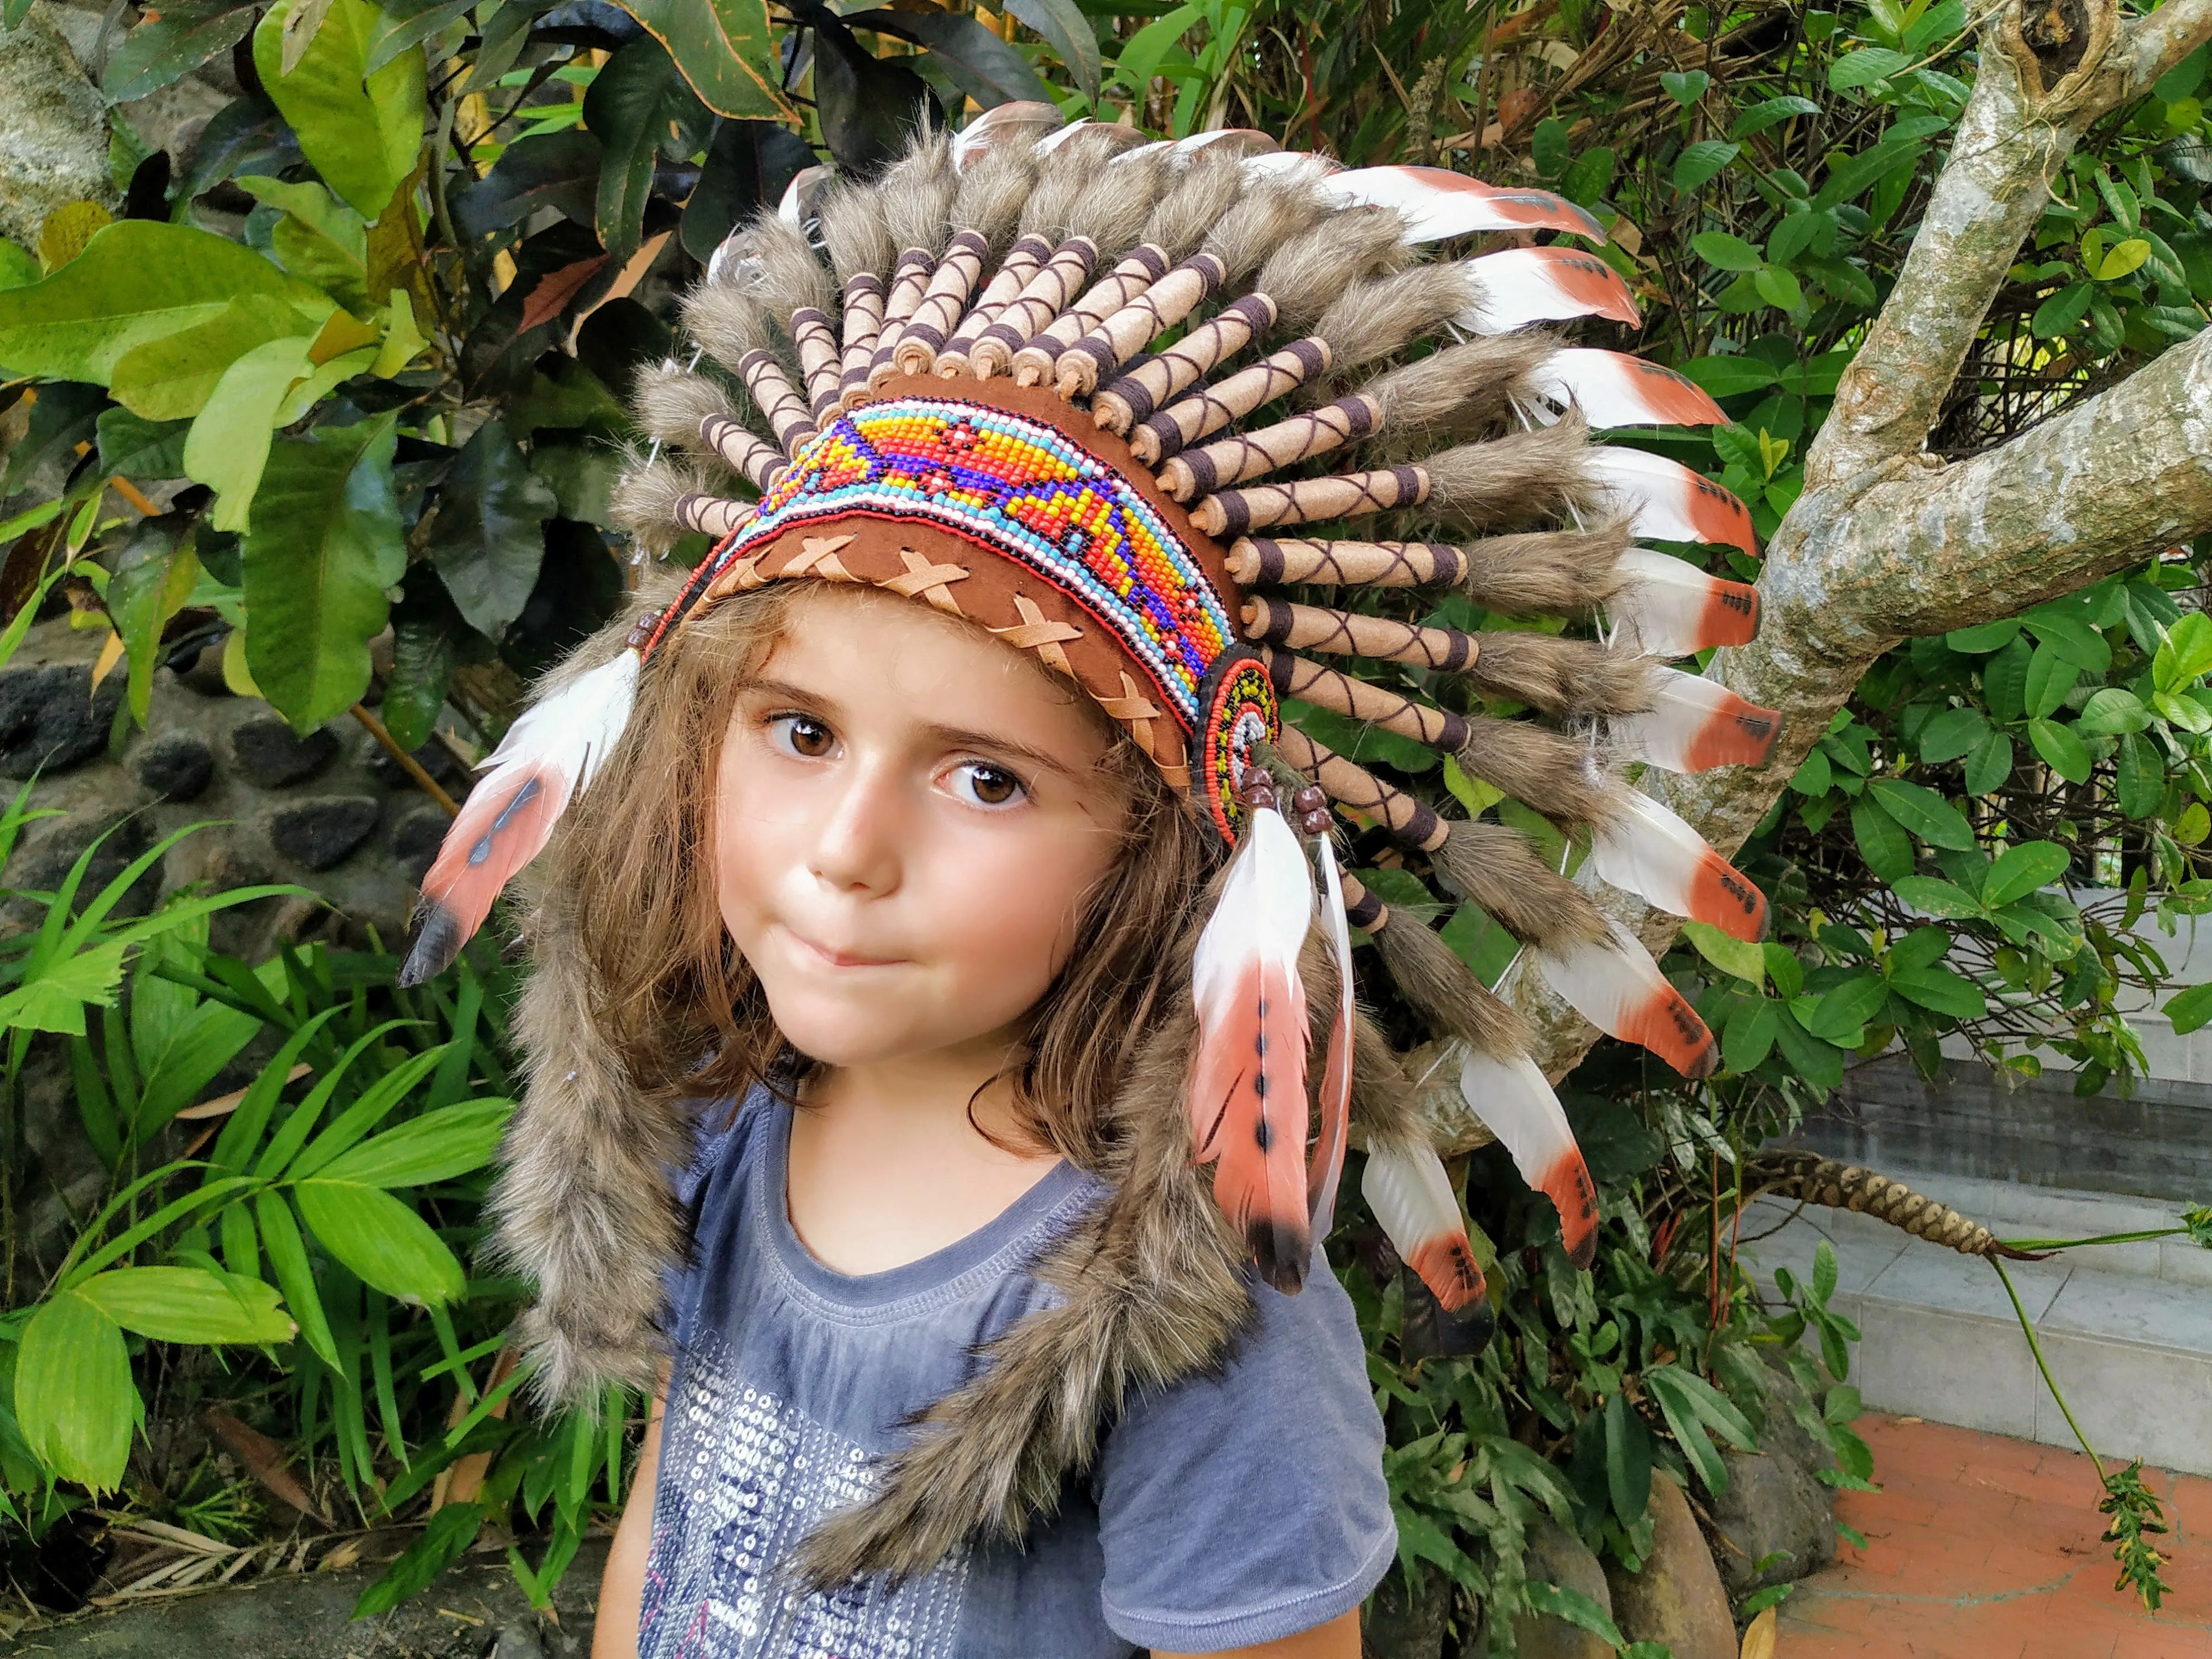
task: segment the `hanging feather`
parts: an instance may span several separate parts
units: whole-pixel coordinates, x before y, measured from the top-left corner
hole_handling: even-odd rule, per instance
[[[1711,1032],[1678,989],[1667,981],[1641,943],[1617,922],[1607,922],[1608,938],[1537,952],[1535,959],[1547,982],[1572,1007],[1608,1035],[1646,1048],[1688,1079],[1710,1075],[1718,1062],[1717,1045]]]
[[[1594,349],[1571,348],[1554,351],[1527,372],[1527,381],[1537,395],[1559,406],[1578,405],[1592,428],[1652,425],[1702,426],[1727,423],[1727,415],[1701,387],[1675,371],[1626,354]]]
[[[1649,675],[1649,688],[1654,702],[1649,710],[1607,717],[1607,732],[1625,758],[1641,760],[1679,774],[1696,774],[1725,765],[1763,765],[1781,728],[1780,716],[1752,704],[1717,681],[1687,673],[1661,670]]]
[[[1321,908],[1339,980],[1338,1006],[1328,1037],[1319,1098],[1319,1132],[1309,1166],[1310,1219],[1313,1239],[1325,1239],[1331,1229],[1346,1141],[1352,1070],[1355,1012],[1352,960],[1342,883],[1332,841],[1325,833],[1316,840],[1314,857],[1322,881]]]
[[[507,883],[543,848],[573,795],[585,787],[623,735],[633,706],[641,659],[636,649],[628,649],[531,708],[513,724],[448,831],[438,856],[422,881],[417,934],[398,979],[403,988],[420,984],[445,969],[477,929]]]
[[[1593,835],[1591,860],[1596,874],[1608,884],[1638,895],[1660,909],[1711,924],[1740,939],[1758,942],[1765,933],[1767,908],[1764,895],[1705,842],[1697,831],[1662,805],[1639,791],[1617,787],[1610,796],[1611,812]]]
[[[1746,644],[1756,633],[1759,617],[1758,592],[1750,585],[1710,575],[1680,558],[1649,550],[1632,548],[1621,554],[1613,569],[1624,584],[1605,604],[1610,618],[1622,631],[1626,642],[1653,656],[1678,659],[1715,646]]]
[[[1590,473],[1632,513],[1635,531],[1662,539],[1733,544],[1754,556],[1759,550],[1747,507],[1731,492],[1672,460],[1637,451],[1597,446],[1589,451],[1584,463]]]
[[[1313,887],[1295,833],[1269,805],[1255,808],[1193,957],[1192,981],[1198,1028],[1188,1100],[1199,1163],[1218,1161],[1214,1188],[1217,1202],[1249,1246],[1264,1279],[1286,1294],[1301,1289],[1312,1252],[1305,1156],[1307,1115],[1307,1012],[1298,961],[1313,911]]]
[[[1501,1060],[1469,1048],[1462,1062],[1459,1085],[1468,1106],[1505,1144],[1526,1183],[1549,1197],[1559,1213],[1564,1245],[1573,1266],[1586,1269],[1594,1259],[1598,1218],[1598,1197],[1560,1103],[1540,1069],[1523,1054]]]
[[[1579,235],[1601,244],[1607,240],[1602,223],[1584,210],[1561,197],[1537,189],[1502,189],[1442,168],[1411,166],[1382,166],[1336,173],[1322,180],[1321,189],[1341,206],[1370,205],[1395,209],[1406,217],[1407,242],[1422,243],[1483,231],[1553,230]]]
[[[1472,1355],[1486,1346],[1496,1323],[1487,1304],[1483,1275],[1473,1252],[1457,1199],[1438,1155],[1425,1139],[1391,1140],[1370,1144],[1361,1182],[1362,1194],[1395,1251],[1436,1299],[1459,1339],[1443,1351]]]
[[[1452,319],[1458,326],[1473,333],[1492,334],[1508,332],[1537,323],[1596,315],[1632,325],[1640,322],[1640,314],[1631,290],[1620,275],[1595,256],[1573,247],[1546,246],[1510,249],[1468,259],[1463,268],[1479,282],[1479,300]]]

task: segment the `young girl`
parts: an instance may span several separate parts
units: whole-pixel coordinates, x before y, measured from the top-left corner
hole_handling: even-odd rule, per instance
[[[1586,1264],[1597,1218],[1587,1174],[1516,1021],[1417,918],[1394,917],[1336,864],[1332,797],[1528,939],[1548,978],[1592,1018],[1696,1070],[1712,1039],[1636,944],[1513,836],[1437,814],[1281,721],[1278,693],[1392,726],[1592,836],[1596,870],[1682,912],[1754,933],[1758,896],[1678,822],[1591,768],[1584,736],[1437,708],[1291,655],[1291,645],[1422,665],[1601,732],[1611,748],[1683,769],[1763,751],[1773,719],[1647,658],[1747,637],[1748,591],[1627,545],[1630,532],[1747,541],[1738,504],[1644,456],[1588,447],[1574,403],[1601,421],[1705,419],[1711,405],[1620,359],[1510,335],[1409,356],[1444,320],[1486,329],[1624,305],[1617,280],[1548,249],[1403,270],[1416,242],[1521,222],[1590,230],[1566,203],[1411,168],[1334,174],[1232,136],[1153,148],[1018,109],[919,143],[878,185],[831,189],[814,225],[843,287],[833,295],[799,202],[735,238],[686,310],[691,333],[743,386],[774,444],[745,429],[726,385],[669,366],[641,388],[641,418],[663,443],[750,478],[757,503],[708,494],[708,478],[656,459],[632,475],[628,500],[648,547],[702,528],[720,538],[705,564],[599,643],[512,732],[431,873],[410,977],[438,971],[550,836],[530,929],[537,967],[518,1020],[533,1072],[496,1198],[502,1249],[540,1288],[523,1334],[549,1395],[585,1399],[612,1380],[655,1390],[640,1474],[607,1565],[595,1656],[1103,1656],[1227,1652],[1352,1659],[1361,1603],[1396,1553],[1361,1341],[1344,1291],[1319,1260],[1357,1097],[1368,1203],[1424,1286],[1407,1296],[1407,1351],[1473,1352],[1490,1325],[1462,1215],[1386,1038],[1353,1008],[1348,921],[1375,940],[1404,999],[1461,1056],[1460,1085],[1559,1208],[1564,1246]],[[1491,611],[1605,610],[1620,635],[1608,647],[1525,632],[1474,635],[1245,597],[1249,584],[1449,584]],[[1246,529],[1417,505],[1467,525],[1591,517],[1601,526],[1446,544],[1255,540]],[[1480,437],[1535,411],[1551,422],[1370,472],[1237,486],[1340,443],[1445,424]],[[1266,401],[1370,358],[1408,361],[1320,410],[1194,447]],[[1253,368],[1192,383],[1279,325],[1309,331]],[[1247,280],[1252,289],[1152,357],[1139,349]]]

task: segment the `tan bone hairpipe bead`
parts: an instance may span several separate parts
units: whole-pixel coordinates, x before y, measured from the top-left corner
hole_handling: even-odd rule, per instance
[[[1380,404],[1371,397],[1357,393],[1317,410],[1294,416],[1252,433],[1237,434],[1173,457],[1158,473],[1161,486],[1178,501],[1188,501],[1198,495],[1256,477],[1330,451],[1373,431],[1380,415]]]
[[[1376,817],[1397,839],[1419,848],[1441,844],[1443,836],[1443,820],[1425,804],[1389,785],[1291,726],[1285,726],[1275,744],[1287,763],[1315,778],[1332,799]]]
[[[1466,560],[1457,547],[1434,543],[1240,538],[1228,550],[1227,564],[1232,576],[1243,586],[1289,585],[1403,586],[1456,585],[1466,569]]]
[[[1096,328],[1104,319],[1134,301],[1167,272],[1169,262],[1164,252],[1148,243],[1133,249],[1064,313],[1048,322],[1012,360],[1013,376],[1019,386],[1042,385],[1050,379],[1060,354]]]
[[[1213,254],[1201,252],[1167,272],[1135,299],[1106,317],[1097,327],[1060,354],[1054,368],[1057,390],[1063,398],[1092,393],[1103,375],[1139,351],[1165,330],[1179,323],[1226,279],[1226,266]]]
[[[1095,268],[1099,249],[1089,238],[1078,236],[1063,241],[999,316],[976,338],[969,353],[971,372],[977,379],[988,379],[1006,372],[1015,353],[1062,311]]]
[[[757,488],[765,491],[774,479],[787,464],[781,451],[726,416],[708,415],[701,423],[702,440],[733,471],[750,479]]]
[[[880,361],[872,374],[872,385],[879,386],[892,374],[928,374],[933,368],[936,354],[961,315],[989,252],[987,239],[972,230],[956,234],[938,264],[912,317],[908,319],[892,356],[892,367],[887,371]]]
[[[1129,442],[1139,459],[1153,466],[1251,411],[1326,372],[1332,358],[1328,346],[1318,338],[1297,341],[1215,385],[1199,389],[1147,418],[1130,433]]]
[[[1201,531],[1218,538],[1274,525],[1309,523],[1420,504],[1429,494],[1428,473],[1419,466],[1405,465],[1340,476],[1224,490],[1204,498],[1191,513],[1192,520]]]
[[[739,359],[738,369],[755,404],[770,426],[785,456],[795,454],[798,446],[813,437],[817,431],[810,405],[792,384],[779,361],[769,351],[756,348]]]
[[[1468,726],[1463,716],[1424,705],[1387,688],[1372,684],[1284,652],[1270,650],[1270,669],[1279,693],[1448,751],[1456,751],[1468,742]]]
[[[793,313],[788,327],[798,354],[813,418],[817,425],[838,406],[842,392],[842,360],[835,325],[827,314],[813,307],[801,307]]]
[[[1274,324],[1276,304],[1268,295],[1255,294],[1233,301],[1217,316],[1189,331],[1181,341],[1133,366],[1095,396],[1093,416],[1107,430],[1126,434],[1136,422],[1147,418]]]
[[[998,319],[1036,275],[1052,250],[1048,240],[1032,233],[1017,240],[984,292],[939,353],[934,371],[940,378],[954,378],[969,372],[970,349],[976,338]]]
[[[1293,650],[1362,656],[1448,672],[1462,672],[1474,665],[1480,651],[1477,636],[1462,630],[1420,626],[1390,619],[1293,604],[1264,595],[1246,600],[1241,614],[1246,638]]]

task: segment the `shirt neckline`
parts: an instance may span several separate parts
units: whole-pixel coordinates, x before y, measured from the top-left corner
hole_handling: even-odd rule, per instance
[[[892,1310],[919,1312],[962,1292],[971,1281],[994,1281],[1034,1252],[1037,1235],[1092,1194],[1095,1179],[1064,1158],[998,1215],[940,1249],[896,1267],[862,1275],[845,1274],[820,1261],[799,1239],[787,1213],[789,1142],[794,1108],[772,1097],[765,1157],[757,1161],[758,1187],[752,1208],[779,1268],[793,1287],[823,1307],[879,1315]]]

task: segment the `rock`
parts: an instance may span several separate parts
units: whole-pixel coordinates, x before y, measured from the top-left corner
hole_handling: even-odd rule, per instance
[[[1433,1564],[1421,1563],[1418,1589],[1409,1586],[1404,1571],[1393,1568],[1368,1603],[1363,1619],[1362,1659],[1441,1659],[1455,1598],[1450,1581]]]
[[[174,802],[191,802],[204,792],[213,775],[215,758],[211,746],[195,734],[180,732],[168,734],[141,747],[134,758],[134,770],[139,782],[159,799]]]
[[[1579,1537],[1547,1519],[1528,1533],[1523,1570],[1530,1581],[1548,1583],[1587,1595],[1610,1616],[1613,1609],[1603,1565]],[[1520,1659],[1613,1659],[1613,1650],[1606,1641],[1553,1615],[1522,1614],[1514,1620]]]
[[[106,105],[46,6],[27,9],[20,25],[0,33],[0,106],[8,118],[0,124],[0,235],[34,248],[46,218],[56,209],[74,200],[89,199],[113,208],[118,198],[110,176]]]
[[[1780,1370],[1764,1367],[1761,1386],[1765,1421],[1756,1455],[1723,1450],[1729,1486],[1709,1507],[1715,1528],[1713,1557],[1730,1596],[1738,1599],[1759,1588],[1802,1579],[1834,1559],[1836,1548],[1832,1489],[1818,1479],[1820,1471],[1834,1468],[1834,1455],[1796,1420],[1795,1412],[1807,1402],[1796,1381]],[[1755,1564],[1776,1554],[1785,1558],[1762,1571]]]
[[[246,721],[232,731],[232,750],[239,767],[255,784],[265,788],[279,788],[307,780],[322,770],[338,752],[337,739],[326,729],[319,729],[302,738],[282,719],[266,718]]]
[[[94,692],[88,666],[58,665],[0,673],[0,775],[18,779],[59,775],[101,755],[125,688],[122,676],[112,675]]]
[[[79,885],[75,908],[78,911],[155,841],[153,828],[143,813],[96,808],[59,819],[44,837],[22,848],[8,872],[9,885],[21,890],[58,891],[79,856],[97,841],[99,844]],[[157,860],[125,895],[110,915],[125,917],[147,915],[159,896],[162,876],[161,861]],[[12,900],[0,915],[11,927],[37,922],[46,914],[43,902],[27,897]]]
[[[429,805],[406,814],[392,831],[390,844],[393,858],[418,885],[430,866],[453,821],[441,808]]]
[[[1711,1553],[1680,1489],[1663,1474],[1654,1474],[1649,1505],[1656,1524],[1652,1550],[1640,1573],[1631,1573],[1614,1561],[1605,1564],[1615,1622],[1626,1640],[1663,1642],[1675,1659],[1738,1659],[1739,1651],[1730,1607]]]
[[[189,663],[175,663],[172,669],[179,684],[205,697],[213,699],[229,698],[235,695],[223,677],[222,665],[227,635],[204,646]]]
[[[532,1625],[518,1622],[502,1627],[485,1659],[546,1659],[545,1649]]]
[[[310,798],[277,810],[267,821],[270,840],[279,853],[313,871],[327,871],[344,860],[374,830],[381,811],[378,800],[357,795]]]

